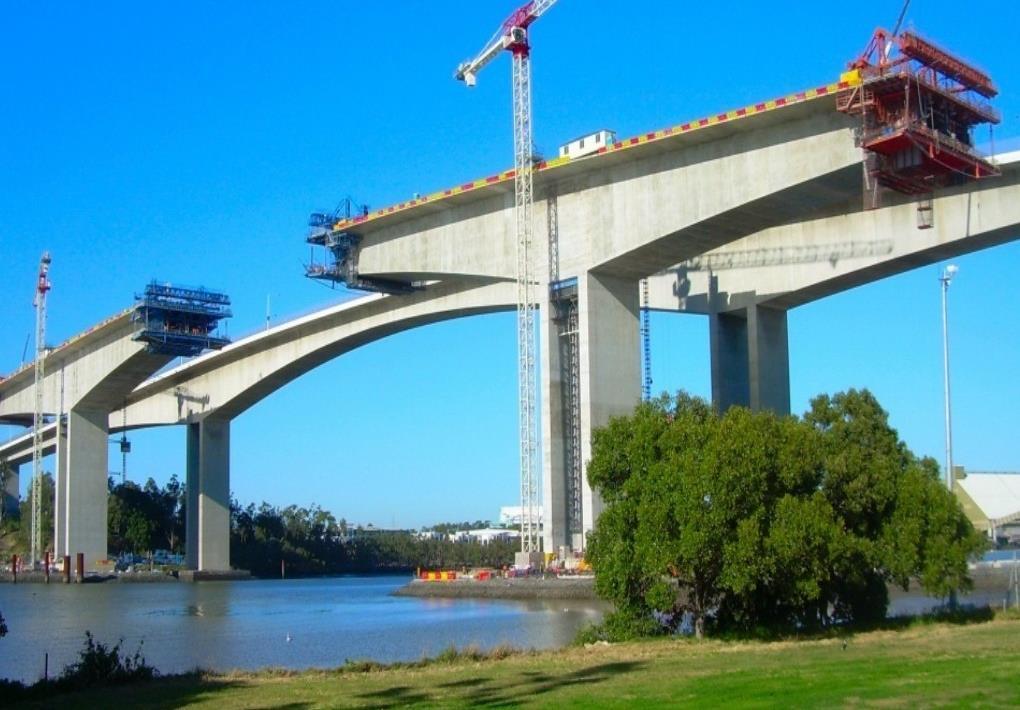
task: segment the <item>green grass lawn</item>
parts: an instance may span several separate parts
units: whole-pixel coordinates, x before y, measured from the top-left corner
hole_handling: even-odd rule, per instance
[[[621,707],[676,705],[744,707],[861,706],[961,706],[1020,707],[1020,619],[1002,619],[959,626],[946,623],[918,625],[896,631],[877,631],[848,637],[845,647],[841,639],[770,642],[745,642],[660,640],[517,655],[499,660],[438,662],[419,668],[401,668],[356,672],[262,673],[175,677],[133,687],[49,697],[46,706],[66,708],[206,706],[220,708],[284,707],[293,708],[332,707],[450,706]]]

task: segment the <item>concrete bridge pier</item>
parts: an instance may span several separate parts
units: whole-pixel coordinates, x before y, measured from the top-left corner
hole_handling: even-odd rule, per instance
[[[571,443],[570,418],[565,411],[570,405],[569,368],[564,360],[566,349],[552,339],[565,337],[563,332],[550,323],[551,307],[543,308],[542,383],[544,457],[543,462],[543,498],[545,502],[544,550],[552,552],[565,545],[579,552],[586,546],[587,537],[602,509],[602,500],[589,485],[584,472],[591,455],[591,430],[608,423],[610,417],[630,414],[641,398],[641,382],[638,280],[590,271],[577,279],[577,383],[577,433],[579,437],[579,458],[569,471]],[[571,515],[572,506],[579,509],[579,515]]]
[[[87,567],[94,568],[98,562],[107,559],[108,483],[108,410],[73,407],[66,415],[66,426],[60,428],[58,435],[54,507],[55,553],[59,558],[67,554],[84,553]]]
[[[718,411],[724,411],[732,406],[745,406],[757,411],[768,409],[782,415],[790,414],[790,391],[787,310],[753,304],[734,311],[710,313],[710,333],[712,400]]]
[[[55,559],[62,559],[66,555],[71,555],[67,548],[67,538],[66,533],[67,525],[68,487],[68,442],[66,421],[61,417],[56,419],[55,450],[55,472],[54,509],[54,549]]]
[[[230,419],[208,417],[187,425],[186,512],[186,566],[190,569],[202,571],[230,571],[230,498],[229,477]]]

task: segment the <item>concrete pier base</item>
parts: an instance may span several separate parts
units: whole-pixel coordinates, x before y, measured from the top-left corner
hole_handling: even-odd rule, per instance
[[[230,532],[229,485],[229,420],[209,418],[187,425],[187,469],[186,484],[187,496],[186,519],[186,564],[189,569],[206,572],[230,570],[229,536]]]

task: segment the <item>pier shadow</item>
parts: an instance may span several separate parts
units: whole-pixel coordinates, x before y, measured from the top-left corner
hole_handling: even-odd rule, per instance
[[[360,700],[369,701],[369,706],[380,708],[401,706],[414,703],[433,704],[450,703],[492,708],[518,706],[556,690],[575,685],[590,687],[616,676],[638,670],[645,666],[644,662],[628,661],[594,665],[561,675],[533,670],[509,671],[504,674],[495,675],[496,668],[482,670],[477,676],[436,684],[436,692],[428,692],[402,685],[357,695]]]
[[[0,692],[0,708],[8,706],[75,709],[116,708],[140,707],[153,708],[177,708],[200,702],[214,701],[223,692],[245,685],[244,680],[203,678],[191,673],[164,677],[151,681],[142,681],[123,684],[103,684],[84,689],[61,689],[51,681],[18,688],[6,685]],[[296,710],[307,707],[308,703],[295,703],[279,706]]]
[[[393,707],[426,702],[432,699],[428,693],[422,692],[408,686],[395,686],[390,688],[361,694],[357,696],[362,699],[379,701],[379,705],[371,705],[368,707]]]

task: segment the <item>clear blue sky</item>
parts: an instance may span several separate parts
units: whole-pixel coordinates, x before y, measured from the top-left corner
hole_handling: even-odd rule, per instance
[[[262,327],[268,294],[275,321],[345,297],[302,277],[307,213],[332,207],[347,194],[376,208],[504,169],[512,163],[508,59],[502,58],[484,71],[473,93],[451,78],[456,63],[474,54],[520,0],[438,3],[410,2],[6,3],[0,45],[0,373],[16,369],[34,322],[31,300],[38,258],[45,248],[53,253],[48,340],[57,343],[131,303],[133,294],[152,278],[225,290],[234,300],[233,337]],[[242,502],[320,504],[355,522],[415,526],[448,519],[496,518],[498,507],[518,500],[514,316],[501,314],[428,327],[366,346],[296,381],[235,420],[232,430],[232,489]],[[641,0],[620,4],[563,0],[532,29],[536,143],[549,155],[565,140],[603,126],[627,136],[830,82],[867,43],[874,26],[894,24],[901,0],[842,3],[675,3]],[[936,265],[793,310],[789,318],[793,410],[801,412],[812,395],[854,387],[871,387],[912,449],[941,459],[943,450],[940,306]],[[957,259],[961,270],[951,290],[955,459],[973,469],[1020,470],[1016,432],[1020,403],[1020,243]],[[1020,149],[1020,62],[1014,42],[1020,11],[1015,0],[972,3],[961,17],[958,2],[914,0],[908,18],[919,30],[989,71],[1001,89],[997,148]],[[709,394],[707,322],[697,317],[655,316],[652,335],[655,388]],[[128,474],[134,480],[184,475],[184,432],[170,428],[134,434]],[[111,446],[111,470],[120,470],[119,456]],[[0,426],[0,439],[19,429]]]

